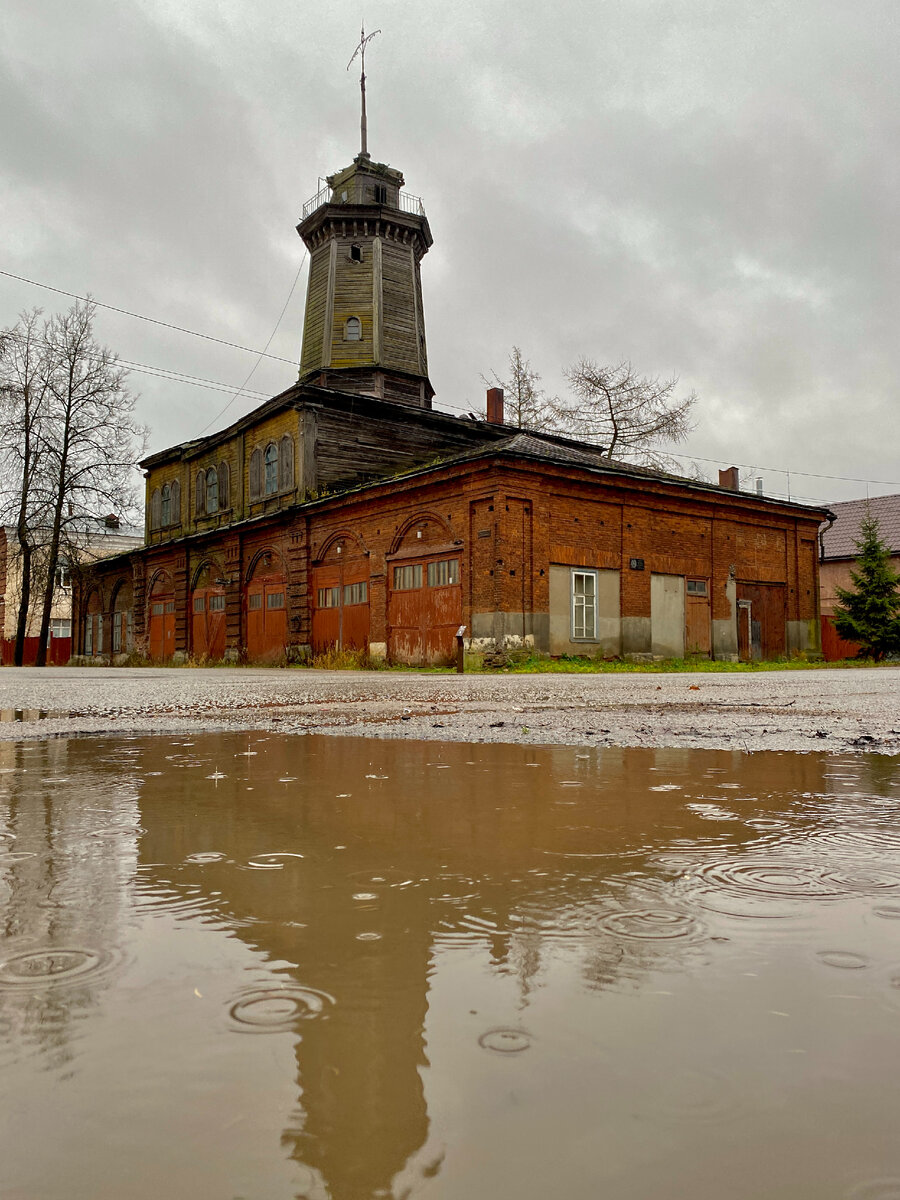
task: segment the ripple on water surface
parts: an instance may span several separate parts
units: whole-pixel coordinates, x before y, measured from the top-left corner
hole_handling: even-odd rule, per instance
[[[601,918],[600,924],[607,932],[619,937],[642,940],[666,940],[697,937],[703,933],[703,926],[697,919],[689,914],[672,909],[654,908],[642,908],[611,913]]]
[[[228,1011],[231,1028],[239,1032],[271,1033],[296,1031],[299,1023],[323,1017],[334,1003],[334,998],[325,992],[297,985],[287,985],[249,990],[231,1003]]]
[[[846,898],[855,895],[900,889],[900,873],[876,866],[841,865],[783,857],[750,857],[717,860],[701,864],[692,874],[707,891],[723,891],[750,897],[764,897],[779,900],[822,900]]]
[[[12,990],[60,987],[91,981],[115,965],[119,956],[113,951],[71,946],[67,947],[48,947],[20,952],[0,961],[0,989]]]
[[[479,1045],[483,1048],[499,1054],[517,1054],[531,1047],[531,1037],[527,1032],[518,1029],[501,1027],[486,1031],[478,1039]]]

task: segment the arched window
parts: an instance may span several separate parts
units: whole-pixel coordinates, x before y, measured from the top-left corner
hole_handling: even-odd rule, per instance
[[[219,507],[219,496],[218,473],[214,467],[210,467],[206,473],[206,512],[212,514],[218,511]]]
[[[202,516],[206,510],[206,499],[205,495],[206,485],[206,478],[204,470],[199,470],[196,476],[195,483],[195,516]]]
[[[150,529],[155,530],[159,529],[161,522],[161,503],[160,490],[156,487],[152,493],[150,503]]]
[[[163,527],[168,526],[171,522],[171,490],[169,484],[164,484],[161,490],[160,497],[160,522]]]
[[[253,450],[250,457],[249,468],[249,486],[250,500],[253,501],[260,499],[262,492],[262,450],[258,447]]]
[[[227,463],[223,461],[218,466],[217,478],[218,482],[218,495],[219,507],[224,510],[229,508],[229,468]]]
[[[279,491],[290,490],[293,486],[293,468],[294,448],[293,439],[288,433],[281,438],[279,460]]]
[[[181,521],[181,508],[180,483],[176,480],[170,485],[170,517],[172,525],[178,525]]]
[[[353,316],[347,318],[345,323],[344,338],[345,341],[358,341],[362,339],[362,328],[360,318]]]
[[[278,449],[275,443],[271,443],[266,447],[265,454],[265,492],[266,496],[276,494],[278,490]]]

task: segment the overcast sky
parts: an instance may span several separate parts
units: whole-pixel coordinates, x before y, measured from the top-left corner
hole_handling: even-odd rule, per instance
[[[562,368],[583,354],[608,364],[628,357],[642,374],[676,375],[700,396],[697,428],[684,448],[714,480],[719,466],[746,465],[773,492],[799,499],[836,500],[900,491],[898,451],[898,220],[900,103],[897,0],[611,0],[607,3],[386,0],[365,5],[366,27],[382,29],[368,52],[369,150],[405,173],[408,190],[424,198],[435,242],[422,266],[429,362],[438,407],[461,413],[483,403],[482,373],[504,370],[511,345],[518,344],[551,391],[565,392]],[[268,351],[291,361],[261,360],[242,395],[220,416],[258,357],[101,309],[96,333],[125,360],[226,385],[224,393],[136,372],[131,378],[154,450],[223,426],[295,379],[307,276],[296,221],[320,178],[348,164],[358,150],[358,74],[344,70],[358,38],[361,7],[314,0],[4,0],[0,23],[0,269],[253,349],[262,350],[288,302]],[[68,299],[0,275],[0,325],[12,324],[21,309],[66,307]]]

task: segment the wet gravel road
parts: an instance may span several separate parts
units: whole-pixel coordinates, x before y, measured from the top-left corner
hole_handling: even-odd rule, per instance
[[[210,669],[4,668],[0,673],[0,740],[75,734],[173,732],[237,729],[365,735],[380,737],[549,744],[852,751],[900,754],[900,667],[874,669],[766,672],[758,674],[486,675],[440,675],[264,669]]]

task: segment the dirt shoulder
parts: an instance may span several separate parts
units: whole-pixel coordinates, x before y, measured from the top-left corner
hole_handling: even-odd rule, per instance
[[[213,669],[4,668],[0,673],[0,740],[67,735],[249,729],[473,742],[711,748],[722,749],[900,753],[900,668],[767,672],[757,674],[445,675],[387,672],[322,672],[309,670]]]

